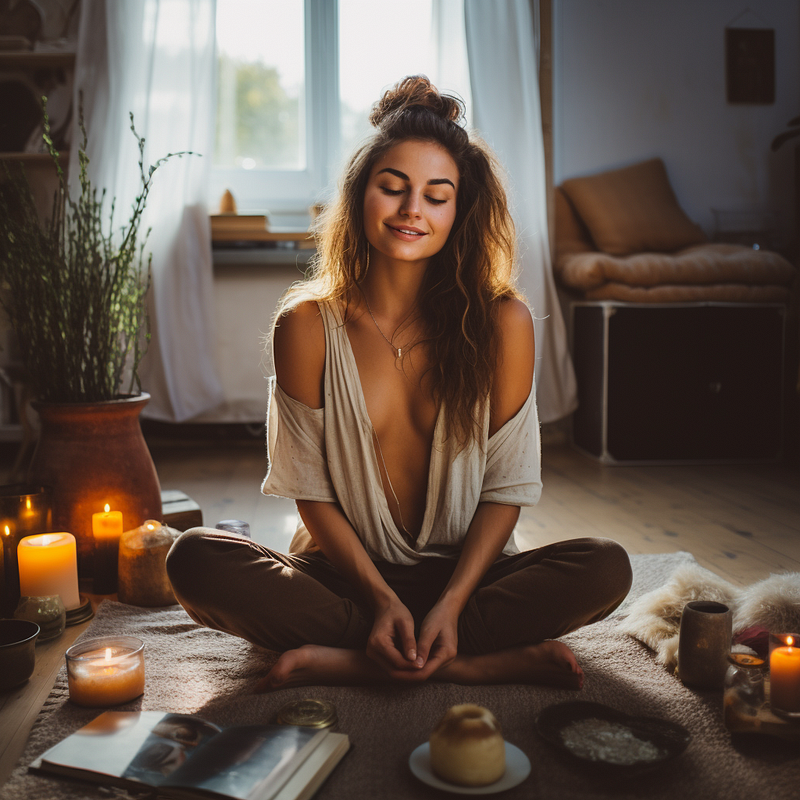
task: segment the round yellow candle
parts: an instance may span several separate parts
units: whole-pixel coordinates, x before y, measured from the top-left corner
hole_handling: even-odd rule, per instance
[[[80,598],[78,584],[76,541],[72,534],[65,532],[30,535],[20,541],[17,550],[21,596],[35,596],[60,595],[65,608],[69,610],[80,607]]]
[[[109,504],[105,504],[105,511],[92,514],[92,530],[95,541],[114,539],[118,540],[123,531],[123,524],[122,513],[119,511],[111,511]]]
[[[770,655],[770,705],[777,709],[790,712],[800,712],[800,647],[790,646],[796,643],[789,637],[787,641],[788,646],[775,648]]]
[[[144,692],[145,682],[143,651],[119,645],[107,647],[82,653],[74,658],[68,658],[68,682],[70,699],[77,704],[85,706],[110,706],[122,704],[136,698]]]

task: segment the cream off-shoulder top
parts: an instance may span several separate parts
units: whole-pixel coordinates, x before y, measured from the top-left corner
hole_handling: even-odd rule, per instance
[[[268,430],[267,434],[268,470],[261,492],[297,500],[338,502],[372,560],[412,565],[429,556],[457,557],[479,501],[527,507],[537,503],[541,493],[539,428],[534,387],[520,411],[489,438],[489,409],[487,403],[481,440],[460,451],[452,438],[445,440],[443,415],[440,409],[435,428],[429,470],[427,496],[422,527],[415,542],[404,536],[393,520],[382,484],[369,418],[353,351],[338,307],[331,303],[319,303],[326,337],[324,408],[312,409],[287,395],[272,376],[269,380]],[[292,553],[309,552],[318,549],[301,520],[290,547]],[[509,554],[519,552],[512,534],[502,552]]]

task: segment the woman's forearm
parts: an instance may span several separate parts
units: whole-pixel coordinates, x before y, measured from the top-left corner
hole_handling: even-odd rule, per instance
[[[441,596],[439,602],[452,610],[454,614],[459,615],[488,569],[501,553],[516,525],[520,511],[519,507],[492,503],[480,503],[470,524],[456,568]]]
[[[358,590],[373,610],[384,607],[397,600],[396,594],[388,586],[371,560],[351,524],[338,505],[334,503],[307,501],[297,501],[298,512],[312,537],[323,553],[329,560]]]

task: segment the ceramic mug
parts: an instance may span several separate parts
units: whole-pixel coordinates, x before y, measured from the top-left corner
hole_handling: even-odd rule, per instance
[[[732,632],[732,612],[726,604],[710,601],[693,601],[686,604],[683,610],[680,624],[678,658],[678,674],[685,685],[698,688],[721,689],[728,666],[727,658],[730,651]]]

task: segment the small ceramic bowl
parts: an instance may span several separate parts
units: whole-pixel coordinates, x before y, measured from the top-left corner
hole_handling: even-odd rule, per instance
[[[8,691],[26,682],[33,673],[35,661],[35,644],[40,631],[39,625],[28,620],[8,619],[1,619],[0,624],[0,692]]]

